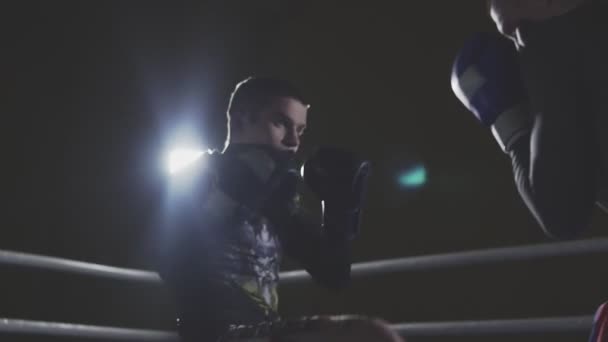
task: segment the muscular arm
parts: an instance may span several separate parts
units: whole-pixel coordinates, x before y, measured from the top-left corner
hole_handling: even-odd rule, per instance
[[[565,107],[561,110],[553,110],[550,117],[538,115],[531,135],[522,136],[513,147],[510,153],[515,181],[519,192],[525,203],[547,235],[560,239],[574,238],[589,226],[596,193],[596,168],[593,157],[594,149],[590,134],[584,129],[585,124],[570,120],[563,120],[570,116]]]
[[[554,238],[573,238],[589,225],[598,187],[598,152],[593,129],[594,121],[590,96],[592,89],[588,89],[584,81],[581,71],[583,67],[578,46],[579,40],[574,29],[568,26],[540,27],[530,44],[521,52],[520,59],[523,79],[535,117],[531,132],[528,138],[519,142],[511,154],[516,181],[520,194],[546,233]]]

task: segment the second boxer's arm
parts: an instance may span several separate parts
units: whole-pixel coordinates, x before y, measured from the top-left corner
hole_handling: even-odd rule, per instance
[[[583,61],[580,57],[580,51],[572,44],[577,38],[574,31],[570,30],[555,34],[549,32],[538,36],[534,44],[529,45],[521,54],[520,59],[523,80],[535,115],[530,136],[528,181],[529,187],[527,203],[532,207],[539,222],[548,235],[559,238],[575,238],[590,225],[598,186],[598,170],[599,154],[594,132],[593,104],[589,95],[591,91],[582,78],[581,71]]]
[[[576,238],[590,223],[595,200],[596,176],[591,156],[593,151],[584,130],[577,130],[575,123],[559,128],[556,121],[539,116],[536,121],[532,133],[521,137],[513,146],[509,154],[511,158],[515,182],[521,197],[546,234],[554,238],[563,239]]]

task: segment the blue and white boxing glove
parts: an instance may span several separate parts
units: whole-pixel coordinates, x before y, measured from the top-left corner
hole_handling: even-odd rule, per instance
[[[496,33],[476,33],[466,41],[464,45],[455,58],[452,69],[451,82],[452,89],[456,96],[476,117],[483,126],[490,127],[495,138],[504,152],[508,153],[516,140],[523,135],[529,133],[531,125],[531,118],[526,94],[521,77],[517,51],[512,41]]]

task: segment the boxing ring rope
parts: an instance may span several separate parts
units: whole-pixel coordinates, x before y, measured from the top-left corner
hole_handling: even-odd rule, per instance
[[[149,271],[117,267],[79,261],[56,257],[45,256],[12,251],[0,250],[0,265],[18,266],[69,273],[106,278],[111,278],[117,280],[139,281],[146,283],[160,283],[161,279],[157,273]]]
[[[608,252],[608,238],[592,239],[498,248],[430,255],[426,255],[356,263],[352,267],[352,277],[368,276],[398,272],[409,272],[414,271],[487,264],[503,262],[527,260],[560,256],[569,256]],[[4,250],[0,250],[0,265],[9,265],[43,269],[48,270],[122,280],[135,281],[160,284],[161,281],[157,273],[149,271],[117,267],[73,260]],[[304,269],[292,271],[281,272],[280,277],[281,283],[288,284],[311,279]]]
[[[104,338],[102,339],[125,340],[150,341],[179,341],[177,334],[173,332],[154,330],[149,330],[111,327],[88,325],[63,323],[0,318],[0,333],[24,334],[41,335],[60,337]]]
[[[503,262],[529,260],[541,258],[547,258],[559,256],[571,256],[584,254],[603,253],[608,252],[608,238],[592,239],[564,242],[551,243],[477,250],[439,254],[408,257],[357,263],[353,264],[352,269],[353,276],[368,276],[399,272],[409,272],[416,271],[489,264]],[[309,278],[305,270],[281,272],[281,280],[285,283],[292,283]]]
[[[497,248],[429,255],[356,263],[352,267],[353,277],[375,275],[396,272],[405,272],[466,266],[554,257],[608,252],[608,238],[594,239]],[[580,332],[589,331],[592,324],[593,316],[570,316],[523,319],[438,322],[402,323],[392,325],[393,329],[404,336],[431,336],[493,334],[543,333]],[[40,334],[66,337],[71,336],[125,340],[156,341],[178,341],[175,332],[125,328],[23,320],[7,318],[0,318],[0,333],[27,334]],[[10,251],[0,251],[0,265],[18,266],[100,277],[156,284],[160,284],[161,280],[157,273],[149,271],[117,267],[53,257]],[[281,272],[281,283],[294,283],[310,279],[304,270]]]
[[[401,335],[409,337],[420,337],[469,335],[500,334],[551,333],[580,332],[587,332],[591,329],[593,316],[573,316],[569,317],[559,317],[503,320],[469,321],[435,322],[407,323],[393,324],[391,328]],[[34,321],[0,318],[0,333],[27,334],[43,334],[47,336],[64,337],[99,338],[127,341],[175,342],[179,341],[177,333],[167,331],[136,329],[50,322]]]

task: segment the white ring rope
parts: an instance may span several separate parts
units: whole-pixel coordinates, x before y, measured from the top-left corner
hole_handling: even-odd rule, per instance
[[[177,334],[173,332],[153,330],[136,329],[100,326],[76,324],[52,322],[36,321],[5,318],[0,318],[0,333],[25,334],[68,337],[98,338],[120,340],[155,341],[179,341]]]
[[[536,334],[578,332],[590,332],[593,321],[593,316],[570,316],[568,317],[560,317],[517,319],[495,320],[469,321],[436,322],[406,323],[395,324],[391,327],[401,335],[406,337],[413,336],[481,335],[500,334],[498,335],[517,334]]]
[[[488,264],[513,261],[520,261],[533,259],[599,253],[608,253],[608,238],[592,239],[564,242],[548,243],[511,247],[506,247],[440,254],[409,257],[365,262],[353,264],[352,269],[353,276],[366,276],[400,272],[407,272]],[[298,270],[281,273],[281,280],[287,283],[299,281],[308,277],[306,271]]]
[[[406,323],[395,324],[391,326],[396,332],[405,337],[418,336],[475,335],[543,333],[590,332],[593,316],[573,316],[571,317],[560,317],[504,320],[469,321]],[[175,342],[179,340],[177,333],[168,331],[134,329],[75,324],[23,320],[0,318],[0,333],[27,334],[36,334],[49,336],[70,337],[97,338],[120,340],[165,342]]]
[[[403,272],[487,264],[503,262],[528,260],[532,259],[608,252],[608,238],[548,243],[522,246],[497,248],[441,254],[417,256],[357,263],[352,265],[352,276],[366,276],[398,272]],[[116,267],[61,258],[37,255],[11,251],[0,251],[0,264],[28,267],[123,280],[157,283],[161,281],[157,273],[149,271]],[[293,283],[310,279],[306,271],[302,270],[281,272],[280,277],[282,283]]]
[[[352,270],[353,276],[365,276],[395,272],[402,272],[444,268],[551,257],[608,252],[608,238],[499,248],[421,256],[366,262],[353,264]],[[574,316],[566,317],[499,320],[405,323],[396,324],[392,326],[397,332],[404,336],[431,336],[497,334],[581,332],[590,330],[593,316]],[[155,341],[178,341],[176,332],[124,328],[0,318],[0,333],[27,334],[40,334],[56,336],[70,336],[124,340]],[[161,280],[156,272],[109,266],[54,257],[0,250],[0,264],[35,268],[123,280],[137,281],[160,284]],[[292,283],[310,278],[304,270],[281,272],[281,282]]]
[[[72,273],[123,280],[160,283],[161,279],[157,273],[148,271],[110,266],[56,257],[38,255],[12,251],[0,250],[0,264],[15,266],[29,267],[68,273]]]

